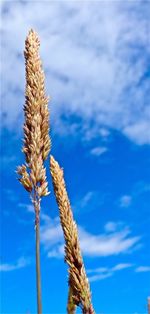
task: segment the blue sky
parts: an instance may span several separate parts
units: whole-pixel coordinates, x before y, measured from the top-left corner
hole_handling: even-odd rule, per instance
[[[149,215],[150,193],[150,103],[149,88],[150,84],[149,61],[150,48],[149,37],[149,15],[150,5],[149,1],[38,1],[1,1],[2,21],[1,27],[2,37],[1,76],[2,74],[1,147],[1,257],[0,271],[1,281],[1,313],[36,313],[35,261],[34,252],[34,213],[27,194],[16,179],[15,168],[25,160],[21,152],[24,94],[25,79],[23,51],[25,38],[31,26],[37,31],[41,40],[41,55],[46,76],[47,94],[51,96],[50,106],[51,120],[52,153],[64,169],[66,182],[75,218],[79,228],[79,235],[87,273],[90,281],[95,312],[101,314],[132,314],[147,313],[147,299],[150,294],[149,286],[150,278],[150,242],[149,229],[150,219]],[[42,279],[43,313],[65,313],[67,296],[67,267],[63,260],[63,238],[50,176],[47,172],[51,194],[42,201],[41,222],[41,257]]]

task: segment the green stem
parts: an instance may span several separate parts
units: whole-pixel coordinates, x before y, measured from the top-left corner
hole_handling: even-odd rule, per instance
[[[37,310],[38,314],[42,314],[42,309],[41,292],[41,280],[40,263],[40,240],[39,229],[40,227],[39,222],[37,222],[36,227],[36,277],[37,293]]]
[[[36,241],[36,279],[37,297],[37,312],[38,314],[42,314],[42,304],[41,287],[41,279],[40,262],[40,200],[39,196],[37,192],[37,190],[35,187],[32,201],[34,205],[35,215],[35,223]]]

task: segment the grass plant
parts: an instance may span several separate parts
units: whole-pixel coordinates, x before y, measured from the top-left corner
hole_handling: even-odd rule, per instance
[[[40,208],[41,198],[48,195],[48,184],[46,176],[46,170],[43,163],[48,156],[50,150],[49,123],[48,100],[45,94],[45,79],[39,52],[40,42],[37,33],[31,29],[25,41],[25,49],[24,53],[25,59],[26,83],[24,114],[25,119],[24,126],[24,143],[22,151],[25,155],[25,164],[18,167],[17,171],[19,176],[19,180],[23,187],[28,191],[35,210],[35,222],[36,244],[36,260],[37,304],[37,308],[38,314],[42,314],[41,285],[40,260]]]
[[[25,120],[23,129],[24,131],[24,142],[22,150],[25,156],[25,163],[17,168],[17,172],[19,176],[19,180],[25,189],[29,194],[34,207],[35,214],[36,254],[36,273],[37,295],[37,310],[38,314],[42,314],[41,280],[40,263],[40,210],[41,198],[48,195],[48,185],[44,163],[50,151],[51,146],[51,142],[49,134],[49,122],[48,99],[45,93],[45,79],[39,52],[40,42],[38,36],[35,31],[31,29],[25,41],[25,49],[24,53],[25,59],[26,81],[24,116]],[[68,314],[74,314],[77,306],[80,306],[83,314],[94,314],[94,310],[92,305],[90,288],[84,265],[79,242],[77,226],[74,220],[64,180],[63,171],[56,160],[51,155],[50,162],[50,168],[56,199],[58,204],[61,224],[64,233],[65,245],[65,260],[69,266],[69,289],[67,310]]]

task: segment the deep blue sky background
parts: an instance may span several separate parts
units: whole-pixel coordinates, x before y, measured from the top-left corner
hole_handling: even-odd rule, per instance
[[[29,1],[2,1],[1,6],[2,23],[1,27],[2,41],[1,70],[2,74],[1,147],[1,260],[0,268],[1,284],[1,305],[0,313],[36,313],[35,261],[34,252],[34,216],[28,193],[22,187],[16,179],[16,167],[25,161],[21,151],[23,132],[22,134],[25,75],[23,53],[25,37],[31,27],[37,31],[41,40],[41,55],[46,76],[47,93],[52,97],[50,102],[52,149],[52,153],[64,169],[66,182],[75,218],[78,224],[82,250],[88,276],[90,281],[95,311],[100,314],[147,313],[147,299],[150,294],[150,238],[149,234],[150,216],[150,98],[149,88],[150,84],[149,61],[150,49],[149,32],[150,26],[149,17],[150,1],[75,1]],[[63,260],[63,238],[59,222],[58,211],[55,200],[50,176],[48,171],[50,196],[42,200],[41,223],[41,253],[43,313],[65,313],[67,296],[67,267]]]

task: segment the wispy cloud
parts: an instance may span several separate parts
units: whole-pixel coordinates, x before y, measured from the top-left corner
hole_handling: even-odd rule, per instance
[[[120,254],[129,252],[136,248],[137,245],[139,244],[140,238],[139,236],[131,236],[131,230],[127,227],[123,227],[121,231],[114,230],[110,230],[109,234],[108,232],[101,234],[93,234],[86,231],[83,227],[79,226],[79,235],[81,247],[82,251],[85,256],[91,257],[108,256]],[[54,219],[49,219],[41,228],[41,242],[44,246],[47,251],[49,257],[60,257],[63,253],[63,246],[64,244],[62,231],[58,221],[58,216]]]
[[[26,267],[30,262],[30,260],[24,257],[19,258],[15,263],[6,263],[0,264],[0,271],[3,272],[7,272],[15,270]]]
[[[94,210],[98,207],[102,206],[102,205],[107,197],[108,194],[107,193],[103,193],[97,190],[90,190],[86,193],[84,194],[79,197],[78,194],[74,200],[72,207],[74,212],[79,213],[80,211],[80,214],[84,214],[90,211]]]
[[[110,221],[106,223],[104,227],[106,232],[112,232],[116,231],[116,230],[118,227],[118,223],[111,221]]]
[[[56,245],[58,246],[62,244],[63,240],[63,233],[59,222],[58,221],[58,217],[54,218],[56,219],[49,219],[46,223],[46,224],[41,227],[41,243],[43,243],[45,247],[49,249],[49,248],[53,248],[54,245]]]
[[[122,195],[120,199],[119,202],[120,207],[129,207],[132,201],[132,196],[130,195],[123,195],[123,197]]]
[[[117,232],[118,231],[107,234],[103,233],[105,234],[96,235],[89,233],[85,230],[82,228],[80,228],[80,237],[81,245],[84,255],[91,256],[103,256],[116,255],[118,254],[127,252],[135,247],[137,243],[138,243],[140,239],[138,236],[133,237],[129,234],[131,233],[129,229],[130,228],[125,228],[121,231]]]
[[[106,273],[100,274],[96,274],[92,276],[89,277],[89,281],[92,282],[102,280],[112,276],[114,274],[112,272],[108,272]]]
[[[89,211],[89,203],[90,205],[90,210],[95,206],[95,202],[97,202],[98,195],[96,194],[99,194],[95,191],[89,191],[83,195],[80,199],[78,197],[75,201],[72,207],[76,212],[77,212],[82,209],[82,213],[83,211],[84,210]]]
[[[109,268],[107,267],[91,269],[87,271],[89,274],[93,273],[93,275],[91,275],[90,274],[89,279],[91,282],[105,279],[114,275],[115,272],[118,271],[126,269],[131,267],[134,265],[127,263],[121,263],[123,264],[118,264],[110,268],[109,266]]]
[[[140,197],[145,193],[149,193],[150,189],[150,185],[149,182],[140,181],[136,181],[132,189],[129,194],[125,194],[120,197],[117,201],[117,205],[118,205],[123,208],[127,208],[128,207],[132,204],[134,204],[138,197]]]
[[[150,266],[140,266],[136,268],[135,271],[138,272],[150,272]]]
[[[93,128],[89,128],[89,124],[88,126],[85,122],[83,129],[83,138],[86,142],[90,141],[95,138],[100,137],[103,142],[107,142],[109,138],[110,134],[110,131],[105,127],[106,128],[102,127],[99,127],[98,131],[97,128],[91,127]]]
[[[119,264],[115,265],[117,266],[112,267],[112,271],[117,271],[122,270],[128,268],[132,266],[132,264],[128,263],[121,263]]]
[[[107,152],[108,150],[108,148],[106,147],[101,147],[97,146],[99,147],[95,147],[90,150],[91,155],[99,156]]]
[[[131,268],[136,272],[150,272],[150,266],[140,266],[135,268],[135,265],[130,263],[121,263],[111,267],[104,267],[89,269],[87,271],[89,276],[89,280],[92,282],[102,280],[113,276],[115,273],[116,272]]]
[[[34,208],[32,204],[24,203],[20,203],[19,202],[18,207],[24,208],[27,212],[32,213],[34,213]]]
[[[41,52],[46,72],[48,89],[53,98],[54,103],[52,116],[57,132],[61,132],[64,121],[61,113],[70,126],[70,116],[76,116],[80,118],[78,123],[80,127],[73,128],[73,132],[79,133],[79,129],[86,139],[85,133],[89,134],[89,129],[99,137],[99,130],[103,128],[110,131],[112,129],[118,130],[137,144],[150,144],[149,121],[150,112],[149,99],[149,77],[147,72],[149,61],[149,41],[148,37],[149,21],[149,2],[134,1],[96,2],[88,2],[84,5],[77,1],[47,2],[27,1],[25,5],[19,0],[15,6],[3,2],[2,19],[2,46],[5,51],[2,55],[2,69],[3,73],[2,92],[3,107],[2,112],[6,126],[16,128],[16,121],[20,119],[21,105],[23,101],[24,77],[24,69],[22,52],[27,31],[32,26],[38,31],[42,42]],[[14,41],[16,33],[18,33],[18,41]],[[17,77],[13,75],[17,69]],[[57,119],[54,118],[57,113]]]
[[[90,201],[91,201],[94,196],[95,198],[95,192],[93,191],[89,191],[81,198],[80,203],[80,207],[83,208],[87,206]],[[77,204],[76,205],[77,207]]]

